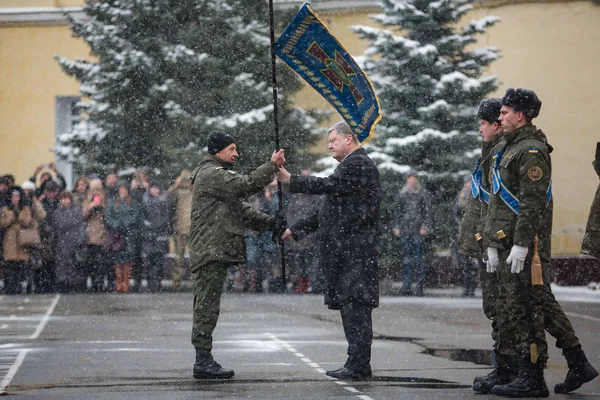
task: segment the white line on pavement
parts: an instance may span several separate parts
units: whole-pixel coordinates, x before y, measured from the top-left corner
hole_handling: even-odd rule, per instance
[[[5,394],[5,390],[8,386],[16,374],[23,362],[26,356],[28,351],[27,349],[22,349],[18,354],[14,362],[10,367],[7,373],[4,377],[0,383],[0,395]],[[54,299],[52,303],[45,314],[42,318],[35,331],[28,339],[36,339],[40,335],[54,310],[60,298],[60,295],[57,295]]]
[[[40,322],[36,330],[29,338],[30,339],[35,339],[39,337],[55,308],[60,298],[60,294],[58,294],[54,299],[50,307]]]
[[[5,394],[5,390],[7,386],[8,386],[18,370],[23,362],[28,350],[21,350],[18,355],[15,361],[10,368],[4,378],[0,384],[0,395]]]
[[[319,364],[312,362],[310,359],[306,358],[304,354],[300,353],[295,349],[288,343],[280,339],[275,335],[271,333],[265,333],[271,340],[287,350],[301,359],[305,363],[311,367],[317,372],[321,374],[325,374],[327,372],[319,366]],[[330,378],[335,381],[334,382],[342,387],[349,392],[354,393],[362,400],[375,400],[370,397],[362,394],[359,390],[349,385],[345,382],[338,380],[334,378]]]
[[[569,316],[571,316],[580,318],[593,321],[600,322],[600,318],[589,316],[587,315],[570,312],[564,312]]]

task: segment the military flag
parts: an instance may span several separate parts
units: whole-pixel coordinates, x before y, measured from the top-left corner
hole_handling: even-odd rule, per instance
[[[277,40],[275,49],[277,56],[309,84],[333,106],[353,130],[360,142],[364,144],[372,138],[375,125],[381,120],[381,113],[379,103],[373,87],[367,76],[314,12],[310,8],[309,4],[305,3],[295,17]]]

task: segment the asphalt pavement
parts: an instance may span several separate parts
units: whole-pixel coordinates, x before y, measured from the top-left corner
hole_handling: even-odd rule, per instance
[[[482,312],[480,298],[461,298],[458,289],[430,290],[427,297],[381,297],[381,307],[374,311],[373,379],[361,382],[343,382],[327,377],[324,372],[341,366],[346,358],[346,345],[338,312],[327,310],[320,295],[224,294],[220,322],[215,332],[213,355],[222,365],[235,370],[236,376],[228,381],[204,381],[191,378],[195,352],[190,344],[192,293],[0,296],[0,393],[20,399],[293,399],[461,399],[489,399],[497,396],[475,394],[471,387],[473,377],[490,372],[490,327]],[[600,291],[556,288],[557,297],[570,318],[591,362],[600,368]],[[550,389],[563,380],[567,370],[566,361],[554,346],[545,375]],[[600,378],[571,395],[550,395],[558,399],[583,399],[600,398]]]

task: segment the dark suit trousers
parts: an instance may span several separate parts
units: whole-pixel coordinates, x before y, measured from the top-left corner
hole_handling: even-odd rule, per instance
[[[356,371],[361,371],[370,366],[371,354],[371,347],[373,339],[372,320],[372,308],[365,304],[357,302],[351,302],[342,306],[340,310],[344,330],[348,345],[347,353],[349,357],[344,366]]]

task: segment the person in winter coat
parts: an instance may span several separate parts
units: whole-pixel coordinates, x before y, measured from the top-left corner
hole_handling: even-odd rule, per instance
[[[277,219],[253,210],[242,202],[245,197],[257,193],[270,183],[278,169],[285,161],[283,149],[272,154],[271,161],[260,166],[249,175],[238,174],[233,168],[238,155],[234,137],[224,132],[212,132],[208,138],[208,152],[191,175],[193,187],[192,216],[189,247],[190,251],[191,271],[194,282],[194,303],[192,343],[196,351],[196,361],[193,368],[193,377],[199,379],[230,378],[234,376],[234,371],[222,367],[212,356],[212,335],[218,320],[223,283],[229,267],[245,262],[244,234],[246,227],[261,232],[267,230],[281,230],[281,224],[276,224]]]
[[[401,295],[412,295],[411,287],[413,275],[416,272],[416,296],[423,296],[423,289],[425,277],[423,261],[424,243],[425,237],[429,234],[430,220],[430,206],[427,192],[422,188],[415,172],[411,171],[407,176],[405,185],[400,192],[397,198],[395,213],[396,222],[393,231],[394,235],[400,238],[402,247],[404,271],[403,284],[401,291]]]
[[[87,193],[89,189],[89,179],[84,176],[80,176],[75,182],[73,192],[72,190],[73,203],[80,207],[82,210],[84,202],[87,198]]]
[[[35,195],[36,191],[35,184],[27,179],[21,186],[24,196],[27,202],[31,203],[32,211],[33,215],[36,216],[36,223],[38,231],[40,231],[40,225],[46,217],[46,213],[40,200]],[[24,273],[24,279],[26,283],[26,289],[27,293],[33,293],[35,280],[34,279],[36,269],[40,267],[42,262],[41,253],[41,247],[29,247],[29,260],[26,265]],[[39,220],[40,224],[38,224],[37,218],[41,218]]]
[[[5,292],[8,294],[17,294],[21,293],[21,284],[23,277],[23,272],[29,259],[29,249],[22,246],[19,241],[19,236],[21,229],[38,229],[37,221],[42,220],[45,216],[43,209],[37,209],[34,215],[31,204],[19,188],[13,187],[11,190],[10,202],[0,210],[0,229],[5,229],[5,234],[2,241],[3,252]]]
[[[260,234],[258,237],[260,249],[260,257],[261,275],[265,278],[268,283],[268,291],[272,293],[282,293],[286,289],[283,282],[281,264],[281,254],[277,242],[273,240],[272,232],[267,231]],[[277,186],[275,182],[266,187],[263,194],[260,198],[258,208],[259,212],[275,217],[278,210],[278,205]]]
[[[148,269],[147,288],[149,292],[154,293],[160,291],[161,287],[161,283],[164,273],[164,258],[168,250],[168,238],[170,230],[169,200],[157,183],[151,183],[148,190],[144,196],[143,228],[142,235],[142,253],[147,261]]]
[[[112,256],[104,250],[105,232],[105,214],[107,202],[105,198],[104,190],[100,179],[92,179],[89,183],[89,191],[82,207],[83,216],[85,221],[87,248],[86,254],[87,272],[91,279],[91,291],[98,292],[104,290],[104,279],[108,279],[108,284],[107,289],[113,285],[112,280],[114,280],[114,272],[111,273],[112,267]]]
[[[174,290],[178,290],[185,273],[185,255],[187,251],[190,233],[192,201],[192,189],[190,175],[190,171],[184,169],[177,178],[174,184],[168,190],[168,194],[171,200],[171,203],[174,209],[173,218],[171,222],[173,230],[173,237],[176,259],[171,274]]]
[[[284,240],[299,239],[314,231],[318,231],[318,237],[321,248],[321,264],[326,283],[325,303],[331,309],[340,311],[348,345],[347,353],[349,357],[342,368],[327,372],[328,376],[343,380],[363,379],[371,376],[372,310],[379,306],[378,262],[379,254],[379,230],[378,226],[381,195],[381,185],[377,167],[360,145],[357,138],[345,122],[341,122],[329,128],[329,140],[328,147],[335,159],[340,162],[333,175],[326,178],[290,174],[286,169],[279,169],[278,180],[283,183],[289,183],[290,192],[325,196],[322,207],[294,223],[283,235]]]
[[[118,189],[117,184],[118,186],[119,180],[118,175],[115,173],[108,173],[106,176],[104,185],[105,187],[105,198],[108,200],[118,196]]]
[[[600,184],[596,191],[595,196],[590,211],[583,241],[581,253],[589,255],[600,259]],[[596,173],[600,178],[600,142],[597,143],[595,158],[593,165]]]
[[[64,177],[59,172],[55,164],[51,163],[46,165],[41,165],[37,167],[34,173],[29,180],[35,184],[37,188],[36,191],[36,195],[39,199],[47,191],[46,186],[49,182],[53,182],[58,184],[61,191],[66,189],[66,181]]]
[[[109,201],[106,214],[106,222],[108,226],[118,232],[124,239],[124,247],[122,251],[118,252],[114,255],[116,286],[116,292],[129,292],[129,281],[131,274],[132,264],[136,259],[138,253],[140,253],[140,233],[143,209],[141,204],[130,195],[129,185],[125,182],[118,183],[118,196]]]
[[[43,186],[44,190],[39,198],[47,215],[41,227],[42,236],[41,259],[41,266],[34,270],[35,293],[46,293],[55,291],[55,254],[52,241],[53,234],[51,224],[52,216],[59,207],[59,196],[62,191],[60,184],[53,180],[47,180]]]
[[[71,193],[67,192],[63,192],[59,197],[59,208],[53,213],[50,222],[52,233],[52,247],[55,254],[55,282],[57,291],[63,293],[78,293],[86,290],[87,275],[83,265],[77,260],[77,253],[82,251],[85,245],[84,235],[85,231],[82,210],[78,205],[73,203],[73,197]]]
[[[324,293],[324,288],[323,275],[319,265],[319,245],[316,234],[312,234],[297,241],[291,241],[286,244],[286,254],[289,271],[290,281],[294,283],[294,291],[297,293]],[[290,197],[285,209],[288,222],[292,225],[306,216],[320,209],[322,198],[314,195],[299,193],[294,193]],[[300,174],[310,176],[311,170],[303,170]]]

